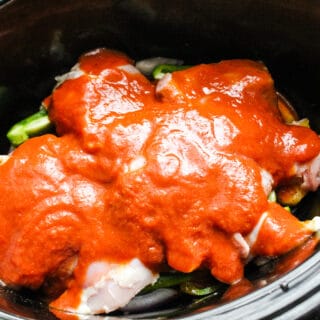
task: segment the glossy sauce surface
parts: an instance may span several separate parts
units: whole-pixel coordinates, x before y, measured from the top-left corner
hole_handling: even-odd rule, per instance
[[[277,255],[288,251],[308,238],[311,232],[299,221],[280,206],[268,202],[262,172],[267,171],[273,176],[273,187],[292,176],[295,164],[309,161],[320,153],[320,138],[308,128],[286,125],[281,118],[271,76],[262,64],[244,60],[224,61],[218,64],[200,65],[171,75],[160,84],[153,83],[132,68],[130,59],[120,53],[102,49],[80,57],[79,64],[82,74],[76,78],[67,80],[52,92],[49,114],[56,127],[58,136],[46,135],[31,139],[15,150],[11,157],[0,169],[0,278],[9,284],[40,288],[47,278],[54,277],[61,265],[69,261],[75,261],[74,275],[65,283],[68,290],[52,304],[59,308],[77,304],[87,268],[94,261],[126,262],[135,257],[157,272],[166,264],[182,272],[189,272],[201,267],[209,268],[214,276],[223,282],[234,283],[242,278],[245,259],[233,235],[238,232],[245,238],[256,225],[264,212],[270,212],[251,251],[258,255]]]

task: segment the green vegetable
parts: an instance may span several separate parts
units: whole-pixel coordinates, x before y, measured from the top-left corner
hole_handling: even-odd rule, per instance
[[[278,200],[278,198],[275,190],[272,190],[268,197],[268,201],[273,202],[279,203]],[[290,206],[284,206],[282,205],[283,208],[289,212],[291,212],[291,210]],[[301,200],[300,198],[299,202]],[[292,196],[291,198],[293,198]]]
[[[152,73],[153,78],[157,80],[161,79],[166,73],[171,73],[175,71],[178,71],[186,69],[191,67],[192,66],[184,65],[179,65],[165,64],[161,64],[157,66],[156,66]]]
[[[180,290],[185,293],[189,295],[196,296],[204,296],[215,293],[217,294],[221,293],[224,289],[224,285],[216,280],[210,275],[203,273],[195,273],[195,276],[191,279],[186,281],[180,285]]]
[[[210,294],[216,292],[220,289],[220,286],[202,286],[204,287],[199,286],[199,284],[191,282],[187,282],[181,285],[181,291],[187,294],[197,296],[202,296]]]
[[[178,287],[184,293],[188,295],[195,296],[204,296],[214,294],[220,294],[224,291],[226,286],[212,277],[212,275],[205,271],[196,271],[189,274],[177,272],[161,274],[157,282],[152,285],[147,286],[141,293],[143,294],[151,292],[161,288]]]
[[[47,112],[45,108],[41,107],[40,111],[22,120],[11,127],[7,134],[7,137],[12,145],[15,147],[21,144],[31,137],[43,134],[43,133],[48,132],[51,127],[51,123]]]
[[[165,288],[177,286],[186,281],[192,279],[193,274],[188,274],[180,273],[176,272],[178,273],[166,274],[162,274],[154,284],[150,285],[143,289],[144,290],[140,293],[145,293],[150,292],[156,290],[160,288]]]
[[[272,190],[268,197],[268,201],[273,202],[277,202],[277,196],[275,190]]]

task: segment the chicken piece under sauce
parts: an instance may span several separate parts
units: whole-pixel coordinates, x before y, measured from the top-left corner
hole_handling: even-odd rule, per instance
[[[319,227],[319,221],[301,222],[279,205],[268,201],[268,194],[280,184],[296,176],[300,177],[305,189],[314,190],[319,186],[319,167],[320,137],[307,127],[285,124],[277,107],[277,98],[271,76],[263,64],[246,60],[230,60],[214,64],[200,65],[169,74],[157,82],[150,81],[135,68],[131,59],[121,53],[104,49],[98,49],[82,56],[70,73],[60,78],[49,100],[48,113],[57,130],[57,136],[49,134],[30,139],[15,150],[7,161],[0,166],[0,278],[10,287],[44,288],[54,280],[59,283],[55,299],[50,303],[53,308],[84,313],[110,312],[123,306],[146,285],[153,283],[164,266],[188,273],[199,268],[209,269],[215,278],[230,285],[243,279],[243,269],[249,255],[281,255],[307,240]]]

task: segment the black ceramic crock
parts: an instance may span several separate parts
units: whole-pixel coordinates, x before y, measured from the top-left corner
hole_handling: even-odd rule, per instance
[[[320,131],[320,2],[316,0],[244,0],[240,1],[224,0],[172,0],[168,1],[150,0],[108,0],[74,1],[13,0],[0,2],[0,92],[2,96],[0,103],[0,149],[3,154],[9,147],[4,135],[12,123],[37,109],[40,102],[50,91],[54,83],[54,76],[63,72],[72,66],[81,53],[99,47],[107,47],[121,50],[137,60],[154,56],[178,57],[188,63],[211,62],[232,58],[246,58],[264,61],[273,76],[277,88],[294,106],[301,117],[308,117],[314,130]],[[193,310],[187,306],[184,313],[173,314],[170,318],[201,319],[282,319],[320,319],[320,252],[316,251],[309,259],[295,269],[262,288],[231,302],[220,305],[209,305]],[[0,319],[27,319],[46,320],[57,319],[44,305],[29,295],[0,290]],[[313,207],[319,197],[319,192],[309,197],[300,213],[306,219],[308,212],[319,213],[319,207]],[[133,315],[136,318],[162,318],[158,315]],[[98,320],[102,317],[92,317]]]

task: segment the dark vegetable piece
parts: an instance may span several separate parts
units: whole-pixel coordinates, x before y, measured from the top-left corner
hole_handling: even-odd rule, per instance
[[[7,137],[12,145],[15,147],[21,144],[31,137],[43,134],[49,131],[51,127],[51,123],[46,109],[42,106],[38,112],[20,121],[11,127],[7,134]]]
[[[283,119],[286,123],[292,123],[299,120],[299,118],[295,110],[291,104],[281,93],[277,92],[278,102],[278,108]]]
[[[297,181],[296,183],[292,183],[285,186],[280,187],[277,191],[277,198],[279,203],[284,206],[296,206],[305,197],[308,192],[304,189],[301,186],[302,181]]]
[[[144,312],[151,309],[155,309],[167,304],[177,299],[178,295],[178,291],[174,289],[170,288],[161,288],[154,291],[141,295],[134,297],[125,307],[121,309],[124,312],[136,313],[140,312]]]
[[[152,73],[153,78],[157,80],[161,79],[166,73],[171,73],[175,71],[178,71],[186,69],[192,67],[188,65],[179,65],[165,64],[161,64],[156,67],[155,68]]]

